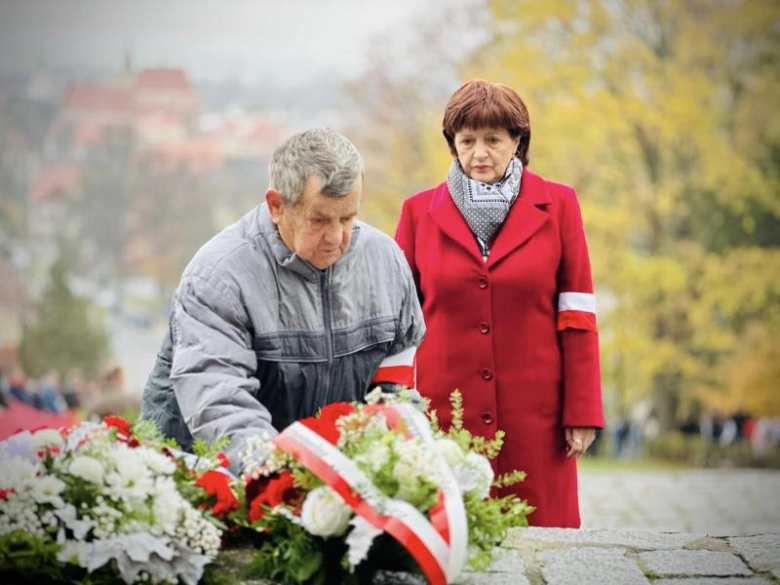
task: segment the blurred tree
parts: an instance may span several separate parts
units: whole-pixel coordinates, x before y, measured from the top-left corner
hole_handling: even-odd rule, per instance
[[[780,147],[780,121],[766,119],[777,95],[780,58],[780,4],[765,2],[670,0],[658,2],[648,0],[556,2],[490,0],[492,37],[466,69],[469,77],[478,73],[508,83],[527,99],[534,123],[533,159],[544,175],[572,183],[581,193],[593,251],[596,281],[611,293],[603,325],[605,376],[620,389],[624,400],[651,395],[664,429],[672,426],[681,403],[699,398],[713,406],[749,407],[739,396],[733,371],[751,368],[751,376],[742,376],[740,384],[757,384],[750,392],[768,391],[780,381],[770,367],[755,370],[755,355],[740,351],[749,335],[754,345],[779,334],[777,314],[780,297],[776,276],[780,271],[780,175],[777,164]],[[759,398],[754,405],[771,402]]]
[[[342,106],[348,113],[345,130],[364,156],[367,170],[360,218],[390,234],[394,233],[403,199],[442,181],[452,160],[441,132],[441,119],[444,103],[459,84],[461,63],[468,51],[473,48],[475,37],[464,37],[461,33],[466,30],[473,31],[475,13],[453,10],[443,12],[442,19],[423,23],[406,44],[401,44],[397,34],[378,39],[373,43],[368,57],[369,67],[365,74],[347,86],[347,103]]]
[[[81,375],[90,379],[97,377],[108,355],[108,339],[102,324],[96,322],[93,309],[89,301],[75,296],[68,285],[67,280],[69,262],[62,256],[52,265],[49,285],[36,305],[34,322],[24,327],[20,349],[20,354],[23,367],[28,376],[39,377],[52,370],[59,372],[61,376]]]
[[[11,239],[16,240],[16,246],[21,241],[25,241],[28,235],[27,199],[29,187],[37,156],[41,149],[46,131],[54,114],[52,105],[31,101],[19,88],[8,90],[8,94],[0,103],[0,253],[10,255]]]
[[[154,278],[160,284],[162,300],[169,301],[179,281],[184,268],[198,249],[215,233],[214,217],[217,201],[225,195],[219,185],[215,185],[213,174],[197,175],[184,170],[164,170],[147,164],[140,170],[131,212],[129,244],[127,259],[132,272]]]
[[[81,196],[75,203],[74,213],[81,219],[81,237],[83,245],[83,258],[91,273],[106,280],[117,282],[127,274],[125,255],[129,232],[129,216],[138,174],[135,159],[135,140],[131,129],[118,128],[104,131],[100,147],[93,149],[85,162]]]
[[[745,409],[756,414],[780,414],[775,394],[778,383],[777,352],[768,341],[780,337],[780,118],[772,115],[780,83],[780,3],[731,0],[486,0],[483,29],[489,33],[473,53],[460,60],[459,79],[484,78],[512,85],[527,103],[532,119],[531,169],[547,178],[572,184],[580,195],[589,236],[600,303],[604,379],[620,406],[651,396],[663,428],[671,428],[679,411],[701,402],[711,408]],[[444,180],[449,157],[439,126],[444,104],[457,82],[435,100],[427,99],[452,63],[435,42],[431,53],[411,72],[393,80],[378,60],[375,69],[355,84],[367,105],[369,121],[362,121],[369,159],[367,189],[380,193],[387,209],[397,210],[403,197]],[[397,211],[381,225],[392,231]],[[476,27],[471,37],[483,38]]]

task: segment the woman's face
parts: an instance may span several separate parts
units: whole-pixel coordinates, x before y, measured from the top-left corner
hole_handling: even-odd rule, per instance
[[[519,137],[513,138],[506,128],[482,128],[478,129],[464,128],[457,132],[454,137],[454,141],[458,159],[465,173],[469,178],[486,183],[492,184],[502,179],[507,168],[515,154],[519,143]]]

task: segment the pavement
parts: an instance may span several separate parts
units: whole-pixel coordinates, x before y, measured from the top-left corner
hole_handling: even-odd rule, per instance
[[[596,471],[580,472],[579,480],[582,529],[647,530],[661,532],[705,533],[711,536],[732,536],[780,533],[780,470],[758,470],[715,469],[707,470],[602,472]]]

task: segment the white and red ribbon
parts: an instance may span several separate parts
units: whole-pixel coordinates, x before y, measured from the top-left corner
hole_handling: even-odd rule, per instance
[[[276,446],[291,455],[340,495],[353,511],[377,528],[390,534],[406,547],[418,563],[431,585],[445,584],[458,578],[467,557],[468,530],[465,508],[457,483],[446,462],[433,445],[434,440],[427,419],[414,406],[403,404],[367,407],[386,416],[390,428],[404,428],[408,436],[412,436],[429,445],[436,458],[441,483],[439,500],[431,511],[431,520],[406,501],[388,497],[381,492],[352,460],[316,432],[299,422],[295,422],[273,440]]]

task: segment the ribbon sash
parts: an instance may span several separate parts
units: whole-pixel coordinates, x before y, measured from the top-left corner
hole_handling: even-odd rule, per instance
[[[332,444],[314,431],[299,422],[295,422],[273,440],[275,445],[292,456],[338,493],[352,509],[375,527],[390,534],[406,548],[419,564],[429,582],[433,585],[447,584],[457,578],[466,559],[468,535],[465,509],[457,483],[446,462],[436,449],[428,421],[416,408],[408,404],[367,406],[372,411],[383,414],[392,430],[404,426],[407,436],[416,437],[434,452],[441,483],[439,500],[430,513],[431,521],[408,502],[384,495],[359,468],[356,464]]]

